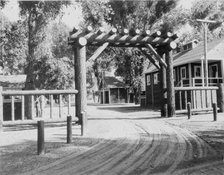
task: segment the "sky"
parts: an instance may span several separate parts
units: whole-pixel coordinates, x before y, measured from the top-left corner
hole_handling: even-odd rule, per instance
[[[65,13],[62,19],[63,22],[71,28],[72,28],[79,25],[79,24],[82,20],[82,13],[81,9],[75,1],[73,1],[73,6],[71,6],[65,9],[64,12]],[[3,10],[2,10],[6,17],[11,21],[15,21],[19,19],[19,11],[18,4],[16,0],[10,0]],[[180,0],[180,6],[184,7],[182,8],[187,8],[187,9],[191,8],[193,0]]]

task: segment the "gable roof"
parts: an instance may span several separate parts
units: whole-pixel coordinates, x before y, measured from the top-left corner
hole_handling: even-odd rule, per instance
[[[173,58],[173,64],[174,66],[178,66],[186,64],[196,62],[200,62],[203,58],[204,60],[204,46],[203,42],[191,50],[183,51],[174,55]],[[208,43],[207,46],[207,60],[220,60],[224,59],[224,38],[219,38],[221,39],[218,39]],[[158,71],[158,70],[153,64],[145,73],[155,72]]]
[[[0,75],[0,86],[4,87],[5,88],[23,88],[25,86],[26,76],[27,75]]]

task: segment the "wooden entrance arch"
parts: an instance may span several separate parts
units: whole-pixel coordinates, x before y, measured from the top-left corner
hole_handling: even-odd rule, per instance
[[[138,30],[130,30],[124,29],[119,31],[115,28],[110,30],[112,31],[106,32],[101,28],[94,32],[91,26],[86,28],[87,29],[81,30],[74,28],[70,35],[68,39],[68,43],[73,46],[74,50],[75,76],[75,87],[78,91],[76,102],[76,114],[78,118],[82,121],[82,113],[86,111],[87,102],[86,97],[87,97],[86,90],[86,46],[95,46],[99,48],[93,54],[90,59],[94,59],[98,57],[107,47],[135,47],[139,49],[160,71],[160,80],[162,92],[161,95],[163,98],[163,104],[161,104],[161,116],[166,116],[171,117],[175,116],[175,103],[174,94],[173,71],[173,65],[172,50],[176,48],[175,38],[176,39],[178,38],[177,34],[173,34],[169,32],[162,35],[160,31],[155,32],[151,34],[149,30],[142,31]],[[86,117],[83,119],[86,120]]]

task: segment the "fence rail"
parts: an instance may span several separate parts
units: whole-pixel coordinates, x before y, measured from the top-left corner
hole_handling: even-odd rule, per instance
[[[55,112],[57,112],[57,113],[59,117],[57,118],[62,118],[62,114],[64,107],[67,107],[67,113],[66,117],[71,114],[71,100],[71,96],[76,94],[79,92],[76,90],[22,90],[18,91],[14,90],[6,91],[2,91],[2,87],[0,87],[0,123],[2,123],[5,119],[13,121],[19,118],[19,120],[32,119],[34,118],[34,116],[42,118],[45,117],[45,112],[49,107],[49,115],[50,119],[52,119]],[[25,108],[27,108],[26,104],[25,102],[27,97],[30,97],[31,99],[32,116],[25,116]],[[55,111],[55,109],[53,105],[53,100],[54,100],[53,96],[57,96],[58,101],[58,105],[55,106],[57,106],[59,110]],[[66,104],[62,105],[63,98],[67,97],[66,102],[68,103]],[[47,108],[45,102],[46,100],[49,102]],[[4,113],[6,116],[6,113],[12,117],[4,116]],[[72,112],[75,116],[75,108]],[[10,109],[10,112],[5,110],[7,110]],[[35,110],[36,114],[33,114]],[[4,98],[6,97],[7,99]]]
[[[219,88],[215,86],[211,86],[207,87],[175,87],[176,108],[178,110],[187,110],[187,103],[191,102],[191,108],[194,110],[212,109],[212,105],[213,103],[217,103],[217,92]]]

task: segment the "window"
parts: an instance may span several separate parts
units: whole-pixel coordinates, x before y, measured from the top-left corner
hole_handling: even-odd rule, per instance
[[[149,75],[148,75],[147,74],[146,79],[147,86],[150,86],[151,85],[151,81],[150,80],[151,76]]]
[[[209,77],[217,78],[218,76],[218,68],[217,64],[215,64],[210,66],[209,67]]]
[[[199,66],[194,66],[194,77],[201,77],[201,67]]]
[[[155,73],[154,76],[154,84],[158,84],[159,80],[158,82],[158,73]]]
[[[181,75],[181,79],[186,79],[186,67],[181,67],[180,69]]]

